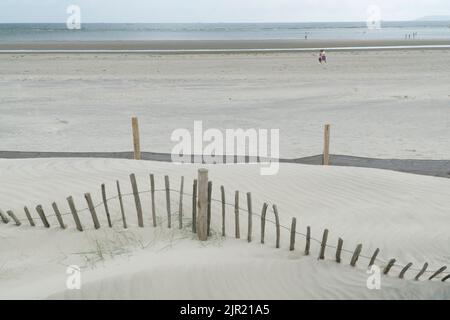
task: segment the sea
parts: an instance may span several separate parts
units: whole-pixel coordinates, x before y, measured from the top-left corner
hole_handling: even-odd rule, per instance
[[[267,40],[277,39],[292,40],[298,39],[325,40],[396,40],[408,38],[417,39],[450,40],[450,21],[419,21],[385,22],[381,21],[379,29],[368,28],[366,22],[326,22],[304,23],[170,23],[91,23],[81,24],[81,29],[77,30],[68,29],[65,23],[56,23],[0,24],[0,42],[55,41],[124,41],[161,40]]]

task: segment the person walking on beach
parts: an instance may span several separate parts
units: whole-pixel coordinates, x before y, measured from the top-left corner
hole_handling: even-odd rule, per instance
[[[326,57],[325,50],[321,50],[319,54],[319,63],[326,63]]]

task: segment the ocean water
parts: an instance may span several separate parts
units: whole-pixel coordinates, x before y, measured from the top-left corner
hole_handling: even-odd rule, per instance
[[[103,41],[126,40],[236,40],[305,39],[305,35],[311,40],[364,40],[405,39],[405,35],[416,33],[416,39],[431,39],[450,40],[450,21],[411,21],[407,22],[381,22],[381,29],[368,29],[365,22],[282,23],[255,23],[171,24],[82,24],[81,30],[68,30],[65,24],[0,24],[0,41],[8,42],[37,41]]]

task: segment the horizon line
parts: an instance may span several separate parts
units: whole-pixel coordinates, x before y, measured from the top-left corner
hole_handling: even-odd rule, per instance
[[[107,22],[92,21],[86,22],[82,22],[82,24],[286,24],[309,23],[367,23],[363,20],[330,20],[328,21],[324,20],[318,21],[251,21],[223,22],[225,21],[219,22],[146,22],[142,21],[136,22],[125,21]],[[442,20],[421,20],[428,17],[423,17],[412,19],[388,20],[379,20],[382,22],[446,22],[450,22],[450,15],[448,19]],[[35,21],[27,22],[17,21],[15,22],[0,22],[0,25],[9,24],[64,24],[67,22],[41,22]]]

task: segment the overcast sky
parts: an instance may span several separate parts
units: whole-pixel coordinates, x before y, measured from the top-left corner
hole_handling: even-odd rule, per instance
[[[65,22],[67,17],[66,9],[69,4],[76,4],[80,6],[83,22],[229,22],[300,22],[323,21],[365,21],[367,17],[366,11],[369,5],[375,4],[380,7],[382,20],[408,20],[430,15],[450,15],[450,0],[70,0],[0,0],[0,23],[19,22]]]

